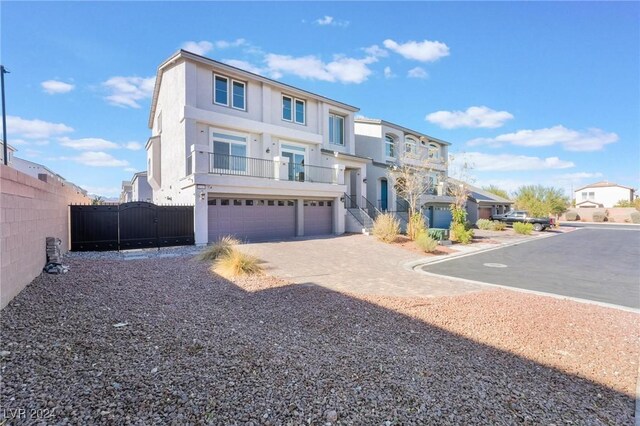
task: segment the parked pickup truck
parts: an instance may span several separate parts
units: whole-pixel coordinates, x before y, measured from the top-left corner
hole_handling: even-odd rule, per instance
[[[490,220],[503,222],[508,225],[513,225],[514,222],[530,223],[533,224],[533,229],[536,231],[543,231],[553,226],[554,224],[554,220],[550,218],[538,218],[529,216],[528,212],[524,211],[514,210],[516,211],[510,211],[505,214],[499,215],[491,215]]]

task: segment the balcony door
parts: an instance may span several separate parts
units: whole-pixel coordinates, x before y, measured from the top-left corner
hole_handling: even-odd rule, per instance
[[[247,140],[246,136],[237,134],[225,133],[215,130],[210,130],[210,146],[212,151],[211,166],[212,171],[215,172],[217,170],[222,171],[247,172]]]
[[[288,179],[295,181],[304,181],[305,179],[304,167],[306,162],[306,148],[297,145],[285,144],[281,144],[281,155],[289,159]]]

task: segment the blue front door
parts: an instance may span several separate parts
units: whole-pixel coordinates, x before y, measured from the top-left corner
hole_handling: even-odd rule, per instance
[[[388,192],[387,181],[388,180],[385,179],[381,180],[381,193],[380,197],[381,199],[380,203],[380,207],[382,211],[387,211],[388,209]]]

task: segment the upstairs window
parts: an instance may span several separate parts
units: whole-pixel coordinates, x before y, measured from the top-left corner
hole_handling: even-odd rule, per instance
[[[416,140],[411,137],[406,137],[405,140],[405,152],[408,153],[415,154],[416,152],[417,143]]]
[[[246,83],[223,76],[214,74],[214,104],[225,106],[230,106],[235,109],[246,110]]]
[[[294,123],[305,125],[306,108],[306,102],[303,100],[291,97],[292,96],[282,95],[282,119],[285,121],[296,122]]]
[[[329,140],[330,144],[344,146],[344,117],[334,114],[329,114]]]
[[[429,151],[428,155],[430,160],[431,159],[436,160],[440,158],[440,148],[437,144],[431,143],[430,143],[428,147]]]
[[[385,153],[386,157],[393,158],[395,158],[395,142],[392,136],[388,135],[385,135]]]

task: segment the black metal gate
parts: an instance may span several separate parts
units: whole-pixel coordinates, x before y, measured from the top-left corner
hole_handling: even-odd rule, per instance
[[[82,251],[124,250],[128,249],[187,245],[194,245],[193,206],[158,206],[151,203],[141,202],[132,202],[118,205],[70,205],[71,235],[71,251]]]

